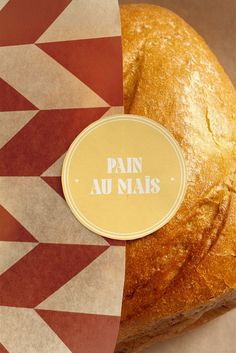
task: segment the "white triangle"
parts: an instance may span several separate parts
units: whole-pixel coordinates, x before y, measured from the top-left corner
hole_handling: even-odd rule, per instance
[[[8,0],[0,0],[0,10],[4,8],[3,7],[10,1]]]
[[[118,36],[121,34],[120,26],[119,7],[117,1],[105,0],[102,1],[98,0],[89,1],[85,0],[76,1],[72,1],[61,14],[41,36],[37,41],[37,43],[58,41],[75,40],[79,39]]]
[[[108,249],[87,267],[57,291],[54,293],[38,306],[39,309],[54,310],[95,314],[111,315],[120,316],[123,291],[125,264],[125,247],[114,246]]]
[[[65,154],[63,154],[60,158],[55,161],[42,175],[43,176],[61,176],[62,171],[62,167],[65,156]]]
[[[0,241],[0,274],[1,274],[6,271],[6,270],[12,266],[35,247],[39,244],[35,243],[23,242],[14,242]]]
[[[64,343],[42,318],[36,313],[34,309],[13,307],[0,306],[1,327],[0,334],[0,341],[9,352],[14,353],[72,353]]]
[[[38,111],[14,111],[10,112],[1,112],[0,115],[0,127],[1,125],[0,134],[0,148],[6,144],[16,133],[20,130],[35,116]]]
[[[124,107],[122,106],[114,106],[112,107],[106,111],[104,115],[101,118],[101,119],[108,116],[120,114],[124,114]]]

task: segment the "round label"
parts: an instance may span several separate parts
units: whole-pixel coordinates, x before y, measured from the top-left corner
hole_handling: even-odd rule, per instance
[[[62,175],[62,182],[64,194],[68,204],[77,219],[86,227],[96,233],[113,239],[128,240],[139,238],[147,235],[164,226],[174,215],[178,209],[183,199],[186,187],[186,170],[183,156],[180,147],[174,138],[164,127],[150,119],[132,115],[116,115],[104,118],[93,123],[80,133],[69,148],[64,161]]]

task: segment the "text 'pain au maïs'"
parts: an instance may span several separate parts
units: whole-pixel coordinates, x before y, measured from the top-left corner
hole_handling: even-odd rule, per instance
[[[109,157],[106,161],[107,173],[109,177],[105,178],[95,178],[92,180],[91,195],[110,195],[114,193],[119,195],[144,194],[155,194],[160,192],[160,179],[156,177],[152,177],[148,175],[142,176],[143,172],[143,157],[129,157],[125,158],[117,157],[118,158]],[[137,178],[137,174],[141,174],[141,176]]]

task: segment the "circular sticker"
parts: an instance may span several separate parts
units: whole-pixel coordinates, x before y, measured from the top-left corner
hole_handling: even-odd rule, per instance
[[[97,234],[114,239],[127,240],[136,239],[147,235],[164,226],[174,215],[178,209],[184,197],[186,186],[186,169],[183,156],[179,145],[170,133],[158,123],[148,118],[132,115],[116,115],[103,118],[91,124],[79,134],[70,147],[64,161],[62,175],[62,182],[65,198],[75,217],[86,227]]]

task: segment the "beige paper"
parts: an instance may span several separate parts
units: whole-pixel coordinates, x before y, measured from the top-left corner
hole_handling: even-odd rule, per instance
[[[236,349],[236,339],[235,335],[236,331],[236,309],[220,317],[182,336],[171,339],[165,342],[161,342],[146,350],[142,353],[235,353]]]
[[[125,269],[125,242],[118,244],[95,234],[83,227],[76,219],[65,202],[61,186],[61,168],[66,151],[74,139],[86,126],[110,112],[123,113],[122,58],[118,0],[62,0],[58,1],[0,0],[0,352],[9,353],[113,353],[119,328]]]

